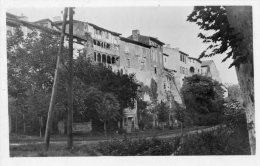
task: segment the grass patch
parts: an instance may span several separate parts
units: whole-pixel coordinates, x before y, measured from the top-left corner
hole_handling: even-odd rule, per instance
[[[53,156],[51,157],[60,156],[97,156],[96,152],[93,149],[91,145],[74,145],[74,147],[72,150],[68,150],[66,149],[66,145],[62,144],[63,145],[51,144],[48,151],[46,152],[44,149],[44,144],[30,144],[28,145],[14,146],[10,146],[10,157],[44,157]]]

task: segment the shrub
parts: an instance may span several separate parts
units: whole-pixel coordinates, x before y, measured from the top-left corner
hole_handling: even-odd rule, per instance
[[[157,138],[149,139],[145,139],[133,140],[126,138],[122,139],[124,140],[115,140],[111,142],[104,142],[99,144],[98,149],[99,151],[105,155],[125,156],[132,155],[171,155],[179,143],[179,139],[164,140],[156,139]]]
[[[199,75],[193,75],[193,76],[185,78],[183,86],[181,90],[186,108],[186,113],[187,115],[185,117],[192,121],[188,123],[190,124],[203,125],[215,125],[221,123],[221,118],[222,112],[224,107],[223,106],[224,101],[223,98],[223,94],[224,90],[221,88],[221,84],[216,81],[215,81],[208,77]]]
[[[146,139],[132,140],[125,137],[123,140],[114,140],[111,142],[102,142],[97,146],[97,150],[101,152],[104,155],[126,156],[143,155],[191,155],[246,155],[250,154],[250,150],[248,142],[245,135],[238,130],[234,130],[231,128],[225,127],[227,128],[222,128],[215,131],[205,132],[195,135],[184,136],[183,139],[180,137],[161,139],[154,138],[152,139]]]
[[[198,135],[194,135],[185,138],[185,142],[181,145],[179,150],[175,152],[175,155],[249,155],[250,153],[249,144],[242,139],[246,137],[246,136],[242,134],[237,130],[233,130],[230,128],[224,128],[215,131],[207,132]]]

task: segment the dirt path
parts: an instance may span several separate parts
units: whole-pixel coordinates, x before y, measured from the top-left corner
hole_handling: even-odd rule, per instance
[[[74,145],[91,145],[98,144],[98,143],[107,141],[109,139],[100,139],[96,140],[74,140]],[[199,129],[194,130],[186,131],[183,132],[184,135],[188,135],[192,134],[201,133],[201,132],[215,130],[221,126],[214,126],[212,127],[207,127]],[[143,137],[141,138],[151,139],[155,137],[160,139],[169,138],[173,138],[181,135],[181,133],[180,131],[176,131],[178,132],[167,134],[159,135],[155,136],[151,136]],[[44,142],[42,141],[33,141],[31,142],[26,142],[14,143],[10,143],[10,147],[14,147],[27,145],[31,145],[44,144]],[[61,145],[62,145],[66,144],[66,140],[61,140],[59,141],[51,141],[50,144]],[[141,137],[135,136],[137,137],[132,137],[133,140],[136,140],[140,138]],[[124,138],[119,138],[119,140],[122,140]]]

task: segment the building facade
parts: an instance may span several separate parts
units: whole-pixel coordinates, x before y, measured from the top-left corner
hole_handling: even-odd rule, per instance
[[[201,74],[205,76],[211,77],[212,79],[217,81],[221,83],[221,81],[218,70],[213,60],[205,60],[207,61],[202,61],[201,68],[202,68],[202,72]]]
[[[171,48],[170,45],[166,45],[155,37],[141,35],[139,30],[133,30],[132,35],[126,38],[119,33],[111,31],[91,23],[75,20],[73,21],[74,49],[74,59],[81,54],[97,63],[103,63],[107,66],[111,67],[113,71],[119,71],[124,74],[134,73],[137,80],[147,86],[151,86],[151,79],[155,80],[157,87],[157,91],[158,95],[157,102],[166,102],[171,108],[174,99],[178,104],[183,104],[181,97],[180,90],[183,84],[184,78],[196,74],[200,74],[208,76],[220,82],[220,79],[218,71],[213,61],[201,61],[195,58],[191,57],[186,53],[181,51],[177,48]],[[63,22],[56,17],[54,22],[49,19],[43,19],[32,23],[27,21],[25,16],[20,17],[7,13],[7,35],[10,35],[14,33],[14,28],[21,25],[23,32],[26,34],[30,33],[34,28],[59,35]],[[124,110],[124,128],[129,132],[138,128],[137,109],[137,103],[132,110],[128,108]],[[151,101],[149,94],[145,94],[143,97],[145,101]],[[66,35],[68,34],[70,25],[66,24]],[[65,46],[69,43],[65,40]]]
[[[119,57],[120,33],[117,33],[103,28],[94,24],[86,22],[79,21],[77,20],[73,20],[73,33],[78,36],[88,38],[86,39],[91,40],[91,45],[85,50],[86,52],[86,56],[96,62],[100,63],[100,62],[112,67],[113,69],[117,69],[119,66]],[[62,23],[62,21],[57,21],[54,23],[60,27],[61,27]],[[66,32],[70,31],[69,30],[68,23],[66,27]]]

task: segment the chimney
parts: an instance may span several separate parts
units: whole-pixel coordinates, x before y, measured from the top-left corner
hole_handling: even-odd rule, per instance
[[[53,18],[53,22],[62,21],[61,16],[56,16],[54,17]]]
[[[171,45],[170,44],[166,44],[166,48],[171,48]]]
[[[133,40],[138,41],[139,39],[140,31],[138,30],[132,30],[132,32]]]

